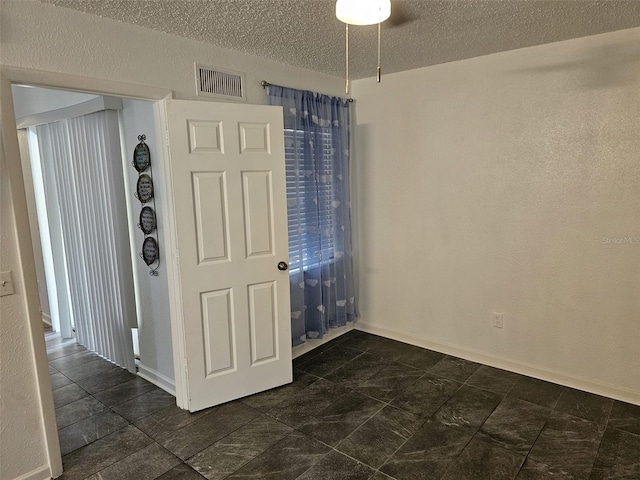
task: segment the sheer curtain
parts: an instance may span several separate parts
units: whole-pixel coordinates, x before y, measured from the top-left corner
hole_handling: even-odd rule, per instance
[[[350,210],[349,165],[350,115],[349,102],[341,98],[271,85],[268,89],[269,104],[283,106],[284,115],[290,266],[292,323],[292,342],[294,346],[310,338],[321,338],[331,328],[342,326],[358,317],[354,286]]]

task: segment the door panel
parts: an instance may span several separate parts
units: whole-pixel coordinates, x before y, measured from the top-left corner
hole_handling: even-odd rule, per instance
[[[168,100],[167,111],[171,164],[171,177],[177,233],[179,279],[183,320],[189,410],[195,411],[281,385],[292,381],[291,358],[289,281],[288,272],[277,270],[278,261],[288,261],[287,222],[282,115],[279,107]]]

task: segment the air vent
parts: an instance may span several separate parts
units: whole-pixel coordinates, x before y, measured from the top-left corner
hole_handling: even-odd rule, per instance
[[[245,101],[244,80],[244,74],[240,72],[195,64],[196,78],[197,95],[222,99],[241,101]]]

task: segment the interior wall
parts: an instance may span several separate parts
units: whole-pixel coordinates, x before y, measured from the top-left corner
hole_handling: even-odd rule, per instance
[[[357,105],[355,136],[356,215],[358,226],[361,327],[515,370],[640,403],[640,371],[638,361],[640,338],[640,162],[640,27],[383,76],[381,85],[369,79],[352,82]],[[491,326],[492,312],[504,313],[504,329]]]
[[[139,374],[175,395],[174,367],[173,363],[168,281],[167,277],[166,260],[169,256],[164,247],[163,240],[165,231],[162,219],[168,193],[161,190],[165,183],[161,160],[162,144],[157,136],[153,102],[123,99],[123,109],[121,113],[121,134],[123,145],[124,165],[128,190],[128,204],[133,247],[133,256],[132,260],[136,282],[136,300],[138,316],[139,352],[140,357]],[[139,174],[131,164],[134,149],[139,142],[137,137],[141,134],[146,134],[146,143],[150,149],[152,174],[154,186],[154,206],[157,222],[157,231],[152,234],[159,241],[161,262],[158,268],[158,276],[149,276],[149,269],[139,255],[145,235],[138,227],[141,205],[134,195]]]
[[[14,102],[15,117],[17,119],[41,113],[64,108],[81,103],[98,97],[99,96],[75,92],[60,90],[45,89],[27,86],[13,85],[12,90]]]
[[[285,65],[259,57],[244,54],[168,34],[35,1],[3,0],[0,36],[3,51],[0,61],[3,65],[71,74],[171,89],[174,93],[174,98],[212,100],[196,96],[194,63],[232,69],[246,73],[247,103],[266,104],[266,93],[260,85],[261,79],[276,84],[316,91],[332,95],[344,95],[344,83],[343,79]]]

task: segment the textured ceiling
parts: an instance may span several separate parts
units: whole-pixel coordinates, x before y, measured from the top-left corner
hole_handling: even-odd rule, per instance
[[[392,18],[382,26],[382,72],[396,72],[508,50],[640,26],[640,0],[392,0]],[[185,37],[336,76],[344,76],[344,25],[334,17],[335,0],[39,0],[49,3]],[[375,75],[377,26],[351,27],[351,78],[361,78]]]

